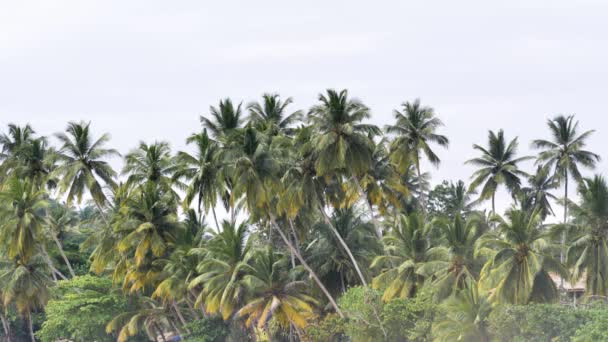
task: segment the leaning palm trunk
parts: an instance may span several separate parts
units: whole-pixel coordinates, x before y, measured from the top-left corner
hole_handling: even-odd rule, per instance
[[[42,243],[40,246],[42,254],[46,262],[50,269],[54,279],[56,279],[54,275],[57,275],[64,280],[68,280],[68,278],[64,275],[56,268],[55,268],[49,255],[46,249]]]
[[[330,228],[332,232],[338,240],[340,244],[344,249],[348,255],[361,281],[363,286],[367,287],[368,286],[364,276],[363,275],[355,258],[350,249],[337,230],[331,222],[329,218],[320,204],[319,209],[322,213],[325,222]]]
[[[76,276],[71,264],[64,251],[62,247],[62,245],[57,237],[54,233],[52,233],[52,237],[57,247],[59,252],[63,259],[67,267],[72,278]]]
[[[187,323],[182,314],[178,306],[175,301],[172,301],[172,306],[177,316],[185,330],[189,335],[190,333],[190,331],[187,326]]]
[[[10,327],[10,323],[3,312],[0,312],[0,318],[2,322],[4,332],[6,337],[6,341],[9,342],[13,341],[12,340]]]
[[[31,313],[31,311],[28,307],[26,318],[28,326],[29,334],[30,334],[31,342],[36,342],[36,341],[33,328],[33,323]]]
[[[296,249],[288,238],[287,238],[278,225],[273,215],[267,209],[267,213],[271,221],[272,226],[278,233],[283,241],[287,246],[296,256],[304,268],[308,271],[310,275],[329,301],[332,306],[336,312],[341,318],[346,318],[342,312],[334,299],[327,289],[313,270],[304,259],[301,255]]]
[[[564,195],[564,216],[563,220],[564,226],[564,231],[562,232],[560,244],[561,244],[560,249],[560,261],[563,265],[565,262],[565,253],[566,231],[566,227],[568,215],[568,171],[566,168],[564,171],[565,182]],[[560,290],[564,290],[564,279],[560,275]]]

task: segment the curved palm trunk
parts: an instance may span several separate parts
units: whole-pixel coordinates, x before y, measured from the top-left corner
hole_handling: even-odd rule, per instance
[[[363,275],[355,258],[350,249],[337,230],[331,222],[330,218],[329,218],[319,203],[319,209],[322,213],[325,222],[330,228],[332,232],[346,252],[350,259],[361,281],[363,286],[367,287],[368,286],[364,276]]]
[[[191,333],[189,329],[187,327],[187,323],[182,314],[178,306],[174,300],[172,303],[172,306],[177,316],[185,330],[189,335]]]
[[[167,342],[163,331],[158,324],[158,323],[155,322],[154,325],[155,329],[160,336],[163,342]]]
[[[332,295],[331,295],[327,289],[313,270],[304,259],[301,255],[295,248],[289,239],[287,238],[278,225],[273,215],[267,209],[267,213],[271,221],[272,226],[278,233],[284,242],[288,247],[296,256],[304,268],[305,268],[324,294],[336,312],[341,318],[345,318],[344,314],[343,314]]]
[[[52,233],[52,237],[59,251],[59,252],[63,259],[67,267],[72,278],[76,276],[71,264],[66,255],[62,247],[62,245],[57,237],[54,233]]]
[[[57,269],[54,266],[46,249],[42,243],[40,247],[44,258],[51,271],[52,276],[55,281],[56,281],[56,279],[55,275],[57,275],[64,280],[68,280],[68,278],[64,275]]]
[[[423,213],[426,213],[426,201],[425,197],[423,184],[421,176],[421,169],[419,163],[416,163],[416,166],[418,179],[420,190],[420,205]]]
[[[94,202],[99,212],[102,219],[106,225],[107,226],[109,226],[109,221],[108,221],[104,211],[103,210],[101,204],[95,199],[94,198]]]
[[[564,171],[564,178],[565,182],[564,193],[564,215],[563,220],[564,226],[564,230],[562,233],[560,244],[561,244],[560,253],[560,261],[563,265],[565,262],[565,253],[566,231],[566,227],[568,215],[568,172],[567,167]],[[560,275],[560,289],[563,290],[564,288],[564,279]]]
[[[28,309],[26,317],[27,322],[28,326],[29,333],[31,340],[31,342],[36,342],[33,327],[33,323],[30,309]]]
[[[2,322],[4,332],[6,337],[6,341],[9,342],[13,341],[12,340],[11,334],[10,323],[7,319],[4,313],[5,312],[0,312],[0,318]]]
[[[216,207],[212,206],[212,212],[214,220],[216,227],[217,232],[219,233],[220,231],[220,226],[219,226],[216,213],[215,208]]]

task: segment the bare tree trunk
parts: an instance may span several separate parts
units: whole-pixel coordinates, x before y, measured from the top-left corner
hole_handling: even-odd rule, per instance
[[[72,278],[76,276],[71,264],[64,252],[63,248],[61,243],[57,237],[53,232],[51,232],[52,236],[53,239],[58,248],[59,252],[68,268],[70,274]]]
[[[52,275],[55,281],[56,281],[56,279],[55,274],[59,275],[63,280],[68,280],[68,278],[55,268],[49,255],[44,246],[44,244],[40,244],[41,251],[46,262],[51,270]]]
[[[568,212],[568,171],[566,168],[564,171],[565,188],[564,186],[564,218],[563,216],[564,230],[561,236],[560,257],[560,261],[563,265],[565,262],[565,249],[566,235]],[[564,279],[560,275],[560,290],[564,290]]]
[[[32,310],[28,309],[26,318],[27,320],[28,328],[31,340],[31,342],[36,342],[34,333],[33,328],[33,323],[31,315],[31,311]]]
[[[418,176],[418,182],[420,190],[420,203],[423,213],[426,213],[426,200],[424,190],[424,186],[423,181],[421,175],[421,171],[419,161],[416,163],[416,167]]]
[[[304,268],[308,271],[310,275],[329,301],[332,306],[336,312],[341,318],[346,318],[342,312],[337,304],[335,300],[313,270],[304,259],[301,255],[294,247],[288,238],[287,238],[278,225],[273,215],[272,215],[268,209],[267,212],[272,224],[272,227],[276,230],[290,250],[292,250]]]
[[[218,223],[217,217],[215,209],[215,207],[212,207],[212,212],[216,227],[216,229],[219,234],[220,231],[220,227]]]
[[[163,342],[167,342],[163,331],[156,321],[154,324],[153,322],[155,329],[156,329],[158,334],[160,335]]]
[[[325,222],[330,228],[332,232],[335,236],[349,257],[361,281],[363,286],[367,287],[368,286],[366,281],[353,254],[348,246],[332,223],[330,219],[325,212],[322,206],[319,203],[319,209],[322,213]]]
[[[187,323],[182,314],[178,306],[178,304],[177,306],[174,300],[172,303],[173,308],[175,311],[182,325],[188,334],[190,334],[191,333],[189,329],[187,327]]]
[[[358,178],[354,173],[352,177],[358,190],[360,196],[366,204],[367,205],[370,216],[371,221],[375,229],[376,234],[379,239],[382,239],[382,230],[380,226],[375,217],[371,204],[367,199],[366,193],[365,192],[362,187]]]
[[[0,318],[2,322],[4,332],[6,337],[6,341],[9,342],[13,341],[12,340],[10,325],[10,323],[7,319],[3,312],[0,312]]]

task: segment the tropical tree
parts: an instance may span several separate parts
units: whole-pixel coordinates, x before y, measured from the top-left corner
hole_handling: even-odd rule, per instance
[[[174,173],[176,169],[174,160],[170,154],[170,148],[168,142],[156,142],[148,145],[144,142],[140,142],[139,147],[128,153],[125,157],[125,165],[122,171],[123,175],[128,175],[128,182],[138,184],[142,184],[146,182],[150,182],[158,184],[167,190],[171,189],[173,172]]]
[[[558,186],[558,181],[553,177],[549,175],[549,168],[542,166],[538,166],[536,172],[528,177],[528,186],[523,188],[522,189],[523,195],[522,202],[528,202],[526,203],[522,203],[524,207],[531,211],[535,209],[539,209],[543,220],[549,215],[553,215],[553,210],[551,206],[550,200],[556,200],[557,198],[550,192]]]
[[[422,174],[420,164],[422,153],[433,165],[438,166],[440,162],[439,158],[431,148],[430,143],[435,143],[440,146],[447,148],[449,144],[448,137],[436,133],[437,129],[444,124],[436,116],[433,108],[421,105],[420,100],[417,99],[412,102],[406,102],[402,104],[403,111],[394,110],[395,124],[386,126],[386,132],[397,135],[391,142],[391,155],[395,164],[399,166],[400,170],[405,170],[410,162],[414,163],[419,179]],[[421,193],[422,201],[422,209],[425,206],[424,193]]]
[[[428,262],[439,259],[445,259],[445,254],[443,250],[433,248],[429,237],[433,226],[426,221],[422,213],[413,213],[407,216],[401,214],[396,220],[395,225],[388,235],[384,237],[385,255],[378,255],[370,267],[378,267],[380,271],[379,275],[373,279],[372,287],[383,291],[382,299],[387,302],[394,298],[406,298],[414,296],[423,285],[425,278],[420,269]]]
[[[220,313],[225,321],[232,316],[238,306],[243,303],[244,295],[244,286],[242,280],[248,267],[248,261],[250,257],[251,242],[248,238],[247,225],[242,223],[238,225],[223,220],[221,231],[213,235],[204,248],[204,257],[197,267],[199,275],[192,279],[189,285],[190,289],[202,287],[195,304],[197,307],[202,306],[209,314]]]
[[[290,105],[293,101],[291,97],[287,98],[283,102],[278,94],[262,94],[262,101],[258,103],[253,102],[248,105],[247,108],[249,112],[249,119],[259,130],[264,132],[270,136],[274,136],[278,134],[289,134],[293,131],[290,126],[302,118],[302,111],[296,111],[291,113],[287,113],[286,107]]]
[[[32,342],[36,341],[33,328],[32,316],[32,312],[43,308],[49,299],[49,289],[52,280],[48,277],[49,271],[46,266],[47,264],[42,257],[37,255],[28,259],[27,261],[21,258],[17,258],[12,261],[3,262],[0,271],[0,283],[2,290],[2,300],[4,306],[14,305],[17,311],[27,322],[29,334]]]
[[[247,303],[236,313],[240,317],[247,317],[246,324],[250,326],[257,325],[259,329],[264,329],[270,320],[276,321],[283,329],[287,329],[291,325],[299,329],[304,328],[310,319],[314,317],[314,307],[317,302],[314,298],[306,294],[308,286],[306,281],[298,280],[296,274],[298,270],[293,268],[290,273],[289,259],[274,251],[269,245],[263,249],[255,252],[251,264],[251,269],[244,278],[247,290]]]
[[[54,242],[70,273],[71,277],[75,277],[76,275],[70,262],[64,251],[62,243],[60,240],[61,236],[78,223],[78,218],[76,212],[71,208],[56,202],[50,205],[47,212],[46,223],[48,234]]]
[[[0,145],[1,147],[0,160],[4,160],[18,154],[22,148],[23,148],[34,139],[35,132],[29,124],[22,127],[14,124],[8,124],[8,133],[0,134]]]
[[[219,140],[226,139],[231,133],[240,128],[243,122],[242,115],[241,104],[235,107],[231,100],[228,98],[220,101],[218,107],[210,106],[210,114],[211,118],[207,118],[203,116],[199,117],[204,128],[208,129],[214,139]]]
[[[488,320],[492,307],[487,298],[479,293],[476,284],[471,284],[473,285],[459,291],[447,300],[441,306],[442,310],[442,314],[435,324],[433,324],[433,333],[435,341],[471,341],[490,342],[490,334],[488,330]]]
[[[97,140],[93,139],[90,132],[90,123],[80,123],[70,122],[65,133],[58,133],[56,136],[63,145],[58,152],[59,165],[55,171],[58,179],[60,191],[67,194],[67,205],[71,205],[75,199],[80,203],[86,189],[88,191],[104,219],[103,206],[107,199],[103,191],[102,182],[112,187],[116,185],[114,180],[115,172],[104,158],[120,155],[116,150],[104,148],[110,138],[108,134],[104,134]]]
[[[482,189],[480,193],[480,200],[492,199],[492,213],[495,214],[495,197],[498,186],[504,184],[509,191],[513,194],[517,193],[520,189],[521,185],[521,178],[528,175],[519,169],[518,164],[532,157],[522,157],[516,158],[518,143],[516,137],[507,144],[505,140],[503,130],[499,130],[497,134],[489,130],[487,149],[477,144],[473,145],[474,149],[481,152],[481,157],[470,159],[465,163],[480,167],[473,175],[473,180],[469,188],[472,191],[476,189],[483,183]]]
[[[585,278],[587,296],[597,295],[602,296],[608,296],[608,187],[603,177],[597,175],[593,178],[585,178],[579,186],[578,192],[581,200],[580,204],[570,203],[578,228],[567,251],[567,264],[573,267],[572,279],[576,281]]]
[[[498,216],[494,216],[498,223],[497,231],[484,234],[478,241],[478,252],[483,248],[491,248],[496,252],[488,260],[481,271],[479,282],[484,292],[488,291],[490,300],[500,303],[523,305],[532,302],[543,302],[556,300],[558,296],[557,288],[548,272],[554,272],[560,275],[567,275],[567,271],[561,263],[552,257],[558,248],[550,242],[548,230],[542,228],[540,211],[536,210],[532,213],[512,209],[506,213],[506,220]]]

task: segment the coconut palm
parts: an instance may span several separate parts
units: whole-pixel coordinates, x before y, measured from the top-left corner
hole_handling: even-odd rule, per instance
[[[62,234],[65,234],[69,229],[74,227],[78,222],[78,217],[75,211],[71,208],[58,203],[53,203],[49,208],[46,219],[46,225],[48,234],[55,243],[56,246],[68,269],[71,276],[75,277],[76,275],[70,262],[64,251],[63,246],[60,240]]]
[[[247,108],[249,112],[249,119],[259,130],[264,132],[271,136],[274,136],[280,133],[287,134],[293,133],[290,126],[302,118],[302,111],[296,111],[291,113],[287,113],[286,107],[290,105],[293,101],[291,97],[287,97],[283,102],[278,94],[262,94],[262,101],[258,103],[253,102],[248,105]]]
[[[203,116],[199,117],[204,128],[208,129],[214,139],[219,140],[223,140],[236,130],[240,128],[243,122],[242,115],[241,104],[235,107],[230,98],[223,99],[225,100],[220,100],[218,108],[211,106],[210,109],[210,114],[211,118],[207,118]]]
[[[186,188],[184,200],[184,205],[189,207],[194,199],[197,198],[197,207],[199,214],[206,213],[211,208],[216,226],[219,232],[219,226],[215,209],[219,195],[223,192],[223,183],[221,175],[222,162],[220,156],[220,152],[218,144],[209,138],[205,129],[202,133],[191,135],[187,140],[187,144],[194,144],[196,149],[195,154],[180,151],[177,156],[178,167],[173,177],[176,180],[184,180],[189,182]]]
[[[274,251],[268,246],[263,249],[254,253],[251,264],[251,268],[244,278],[247,291],[247,304],[240,309],[237,314],[240,317],[246,317],[246,325],[251,326],[257,325],[259,329],[264,329],[270,320],[276,321],[283,329],[287,329],[291,324],[297,328],[304,328],[310,319],[314,317],[314,307],[317,302],[314,298],[306,294],[309,283],[297,279],[294,273],[296,269],[290,270],[289,260],[284,256]]]
[[[608,296],[608,187],[603,177],[597,175],[593,178],[585,178],[579,186],[578,192],[581,199],[580,204],[570,203],[577,224],[579,228],[572,238],[570,246],[567,251],[567,264],[573,267],[573,279],[576,281],[584,277],[586,285],[586,295]]]
[[[0,160],[3,160],[9,158],[14,155],[19,153],[19,150],[25,146],[34,139],[35,132],[29,124],[22,127],[14,124],[8,124],[8,133],[0,135],[0,147],[1,145],[0,154]]]
[[[437,249],[445,249],[448,258],[430,261],[421,267],[420,272],[428,277],[434,278],[433,282],[435,298],[441,300],[475,282],[479,268],[475,255],[475,245],[478,239],[484,232],[474,219],[465,220],[459,214],[452,219],[436,219],[435,226],[441,233],[440,245]]]
[[[396,220],[395,225],[389,234],[384,237],[385,255],[377,256],[370,267],[376,267],[380,269],[379,275],[373,279],[372,286],[383,291],[382,299],[387,302],[394,298],[406,298],[414,296],[423,284],[425,280],[424,275],[419,269],[427,262],[439,259],[445,259],[445,252],[440,249],[434,249],[429,238],[432,228],[431,224],[426,222],[424,216],[419,213],[413,213],[407,216],[401,214]]]
[[[517,193],[520,189],[521,185],[521,177],[525,177],[528,175],[519,169],[518,164],[532,157],[522,157],[516,158],[518,143],[516,137],[507,144],[506,143],[503,130],[499,130],[497,134],[489,130],[487,149],[476,144],[472,146],[477,150],[481,152],[481,157],[470,159],[465,163],[480,167],[473,175],[473,180],[469,188],[472,191],[476,189],[483,183],[482,189],[480,193],[480,200],[492,199],[492,213],[495,214],[495,196],[499,185],[504,184],[508,190],[513,194]]]
[[[148,145],[144,142],[140,142],[139,147],[128,153],[125,157],[125,165],[122,171],[122,175],[128,175],[128,182],[138,184],[142,184],[146,182],[152,182],[160,185],[168,190],[171,189],[173,172],[175,172],[176,168],[174,160],[170,154],[170,148],[168,142],[156,142]]]
[[[469,341],[490,342],[490,335],[488,330],[489,324],[488,319],[492,308],[488,299],[477,290],[477,285],[473,283],[472,285],[460,291],[448,299],[440,306],[442,314],[433,325],[433,329],[434,341],[448,342],[451,341]]]
[[[417,99],[412,102],[406,102],[402,104],[403,111],[394,110],[394,114],[396,121],[394,125],[387,125],[385,129],[389,133],[397,135],[391,143],[391,153],[393,161],[399,166],[400,170],[404,170],[411,161],[415,166],[419,178],[422,174],[420,164],[423,153],[431,164],[438,166],[440,162],[439,158],[431,148],[430,144],[434,143],[442,147],[447,148],[449,144],[448,138],[435,132],[444,124],[436,116],[433,108],[421,105],[420,100]],[[424,208],[425,202],[423,193],[421,193],[422,199],[422,208]]]
[[[536,172],[528,177],[528,186],[521,189],[524,195],[524,200],[529,203],[523,203],[524,207],[527,207],[531,212],[535,209],[539,209],[543,220],[549,215],[553,215],[553,210],[551,206],[550,200],[556,200],[557,198],[550,191],[558,187],[559,183],[555,178],[549,175],[549,169],[545,166],[538,165]]]
[[[369,267],[374,257],[382,252],[382,246],[376,238],[374,228],[370,221],[365,221],[361,213],[357,208],[350,207],[343,209],[338,209],[332,214],[331,225],[336,228],[329,227],[325,221],[320,221],[313,226],[314,240],[308,245],[307,250],[311,263],[318,273],[324,279],[326,284],[333,284],[334,292],[345,292],[347,287],[359,285],[361,281],[349,255],[336,238],[333,229],[338,232],[357,260],[363,274],[369,279],[372,274]]]
[[[67,194],[67,205],[71,205],[75,199],[80,203],[86,189],[88,191],[105,220],[103,213],[103,206],[107,199],[103,191],[102,182],[112,187],[116,185],[114,179],[116,173],[104,159],[113,156],[120,155],[116,150],[103,148],[110,138],[106,133],[95,141],[90,134],[90,123],[80,123],[70,122],[65,133],[59,133],[55,136],[63,143],[58,153],[59,164],[55,172],[60,181],[59,186],[60,191]]]
[[[203,306],[208,313],[220,313],[225,320],[232,316],[238,306],[243,303],[244,287],[242,282],[250,256],[251,242],[247,237],[248,233],[246,224],[237,225],[223,220],[221,232],[215,233],[210,241],[205,246],[205,256],[197,267],[199,275],[192,279],[189,285],[190,290],[199,286],[203,288],[196,300],[196,306]]]
[[[36,341],[33,329],[32,318],[32,312],[43,308],[48,301],[50,296],[49,289],[51,285],[51,279],[48,277],[49,271],[46,267],[47,264],[41,256],[36,255],[28,259],[27,261],[21,258],[17,258],[12,261],[4,262],[0,270],[0,283],[2,290],[2,300],[4,306],[14,305],[18,313],[27,321],[29,334],[32,342]]]
[[[479,281],[483,290],[491,292],[490,299],[499,303],[522,305],[532,302],[549,302],[557,299],[558,293],[554,281],[549,277],[549,272],[554,272],[561,275],[566,275],[567,271],[560,262],[553,258],[553,253],[557,251],[557,247],[551,243],[548,232],[541,227],[541,217],[539,209],[530,214],[530,213],[512,209],[506,213],[506,220],[498,216],[494,218],[499,222],[497,232],[487,233],[478,240],[478,250],[485,247],[494,249],[495,253],[486,263],[481,272]]]
[[[18,258],[27,263],[32,256],[41,248],[42,229],[45,223],[44,210],[48,205],[45,192],[36,188],[30,180],[11,177],[6,182],[0,192],[0,229],[1,240],[6,244],[5,248],[8,258],[12,260]]]
[[[132,337],[137,335],[143,330],[146,334],[150,340],[158,341],[157,336],[160,336],[163,342],[168,341],[165,335],[165,327],[172,325],[169,317],[169,313],[167,309],[158,305],[158,303],[148,297],[140,296],[136,299],[137,307],[130,311],[124,312],[113,318],[106,326],[106,332],[109,334],[114,332],[118,332],[117,342],[126,342]]]

